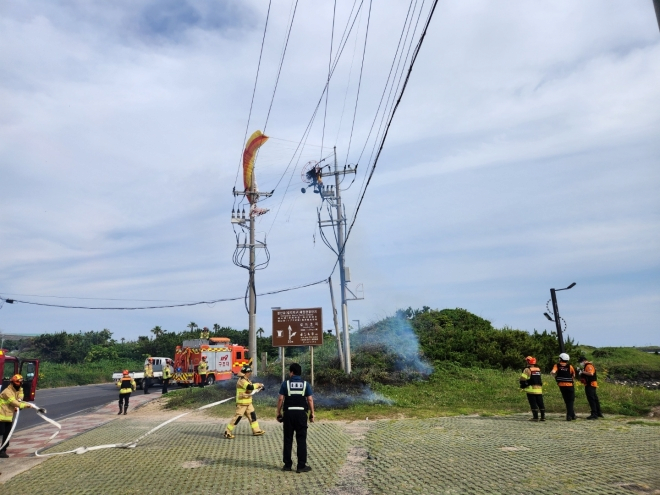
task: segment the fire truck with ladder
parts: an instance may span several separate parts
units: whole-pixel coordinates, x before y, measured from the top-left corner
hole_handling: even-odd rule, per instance
[[[223,337],[216,338],[184,340],[181,346],[177,346],[175,351],[173,380],[180,386],[184,387],[199,384],[200,379],[198,372],[198,366],[205,354],[208,367],[207,384],[210,385],[217,381],[230,379],[241,371],[243,366],[252,362],[247,356],[249,349],[240,345],[232,344],[229,338]]]
[[[7,355],[7,349],[0,349],[0,374],[2,377],[2,382],[0,390],[4,390],[9,385],[11,377],[16,374],[20,374],[24,377],[23,389],[25,401],[33,401],[36,393],[39,375],[39,360],[35,359],[18,359],[17,357]]]

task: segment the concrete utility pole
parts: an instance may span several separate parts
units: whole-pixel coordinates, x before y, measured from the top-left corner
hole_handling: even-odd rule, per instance
[[[328,201],[331,206],[335,208],[336,212],[336,219],[321,221],[319,215],[319,227],[331,226],[336,228],[337,247],[340,278],[341,312],[342,319],[344,362],[344,369],[347,374],[351,374],[351,360],[350,341],[348,328],[347,291],[346,285],[347,281],[346,275],[348,268],[345,267],[345,235],[346,219],[341,201],[340,178],[347,174],[356,173],[356,169],[346,165],[343,170],[339,170],[337,162],[336,147],[334,149],[334,170],[320,174],[321,177],[325,177],[334,176],[335,182],[335,187],[319,185],[319,191],[323,199]]]
[[[249,275],[249,301],[248,305],[249,321],[249,346],[250,356],[252,360],[253,376],[258,376],[258,368],[257,363],[258,359],[256,329],[256,301],[255,282],[256,260],[256,248],[266,248],[266,242],[256,244],[255,238],[255,226],[258,207],[257,209],[256,205],[260,197],[271,197],[272,193],[258,192],[253,184],[250,191],[239,192],[234,190],[233,194],[236,196],[244,196],[249,198],[250,205],[248,218],[245,217],[245,209],[240,216],[232,210],[232,217],[231,222],[239,225],[244,228],[249,222],[249,244],[242,243],[237,243],[237,249],[249,249],[249,263],[248,267]]]
[[[329,277],[328,280],[331,298],[331,302],[333,311],[333,320],[335,328],[336,340],[337,338],[338,353],[340,364],[341,369],[345,369],[344,355],[343,355],[341,338],[339,332],[337,313],[334,296],[331,277]]]

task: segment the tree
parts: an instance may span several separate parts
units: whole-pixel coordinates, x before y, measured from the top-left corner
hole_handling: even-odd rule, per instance
[[[257,331],[256,329],[256,332],[258,336],[263,338],[264,330],[262,327],[259,327]]]
[[[197,327],[198,329],[198,325],[194,322],[190,322],[187,326],[190,330],[192,333]]]
[[[214,322],[213,329],[214,333],[217,334],[220,330],[221,328],[219,324],[215,323]]]
[[[155,327],[151,329],[151,333],[153,333],[155,337],[156,338],[160,337],[164,333],[163,329],[159,326],[155,326]]]
[[[125,338],[121,338],[122,345],[123,344],[125,343]]]

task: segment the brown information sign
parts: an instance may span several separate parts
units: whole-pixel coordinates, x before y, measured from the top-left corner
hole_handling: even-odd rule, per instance
[[[305,308],[303,309],[281,309],[273,310],[272,343],[273,347],[298,346],[318,346],[323,345],[322,308]]]

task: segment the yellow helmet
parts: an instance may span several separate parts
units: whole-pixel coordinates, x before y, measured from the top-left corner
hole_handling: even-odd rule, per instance
[[[19,374],[15,374],[11,379],[11,383],[18,384],[22,384],[23,380],[24,380],[23,376]]]

